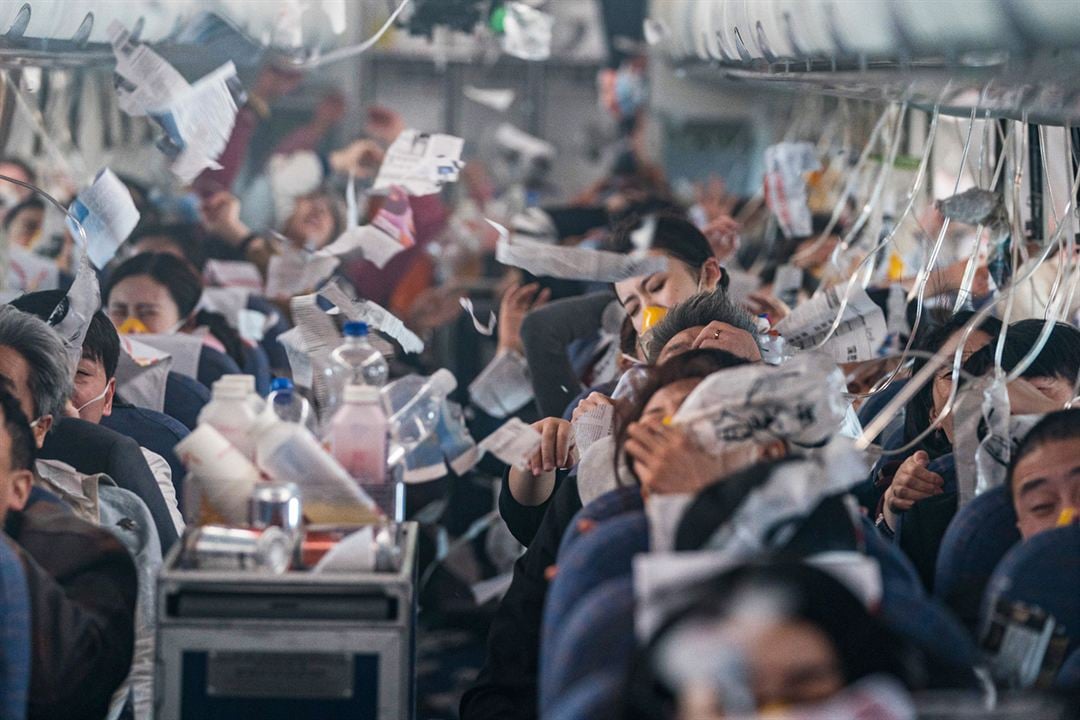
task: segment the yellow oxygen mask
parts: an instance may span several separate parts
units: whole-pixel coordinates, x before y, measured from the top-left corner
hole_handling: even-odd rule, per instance
[[[1060,513],[1055,527],[1065,527],[1073,524],[1076,519],[1076,509],[1072,507],[1065,507]]]
[[[129,317],[117,328],[118,334],[150,334],[150,330],[142,321],[135,317]]]
[[[647,306],[642,310],[641,333],[643,334],[649,331],[662,321],[668,312],[667,308],[660,306]]]

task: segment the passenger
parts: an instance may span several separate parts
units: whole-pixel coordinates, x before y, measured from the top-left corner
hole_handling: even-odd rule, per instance
[[[129,672],[133,656],[135,607],[138,583],[131,555],[113,535],[77,518],[60,504],[46,499],[48,493],[37,491],[39,499],[32,501],[36,447],[33,432],[15,396],[0,388],[0,518],[5,523],[3,541],[17,550],[29,590],[30,618],[5,617],[6,622],[30,621],[31,632],[28,719],[98,720],[106,715],[112,696]]]
[[[130,258],[114,269],[103,288],[102,297],[110,318],[120,332],[143,332],[155,334],[169,334],[180,332],[195,334],[203,333],[204,344],[227,355],[241,368],[247,364],[243,341],[220,314],[197,309],[202,293],[202,281],[192,271],[189,265],[172,254],[146,253]]]
[[[99,425],[103,418],[111,415],[116,401],[116,370],[119,360],[120,342],[115,328],[103,312],[97,310],[91,318],[83,344],[82,355],[76,370],[72,394],[67,404],[66,415]],[[178,534],[183,532],[185,524],[179,509],[176,485],[182,478],[174,478],[174,469],[162,455],[141,446],[141,451],[158,484]],[[17,309],[33,314],[55,326],[66,317],[67,307],[64,291],[42,291],[21,296],[10,304]],[[182,439],[167,435],[173,445]]]
[[[621,712],[612,715],[632,720],[664,720],[675,717],[705,720],[770,713],[778,707],[791,714],[826,717],[843,712],[844,704],[829,711],[826,702],[860,680],[875,679],[897,689],[880,697],[862,697],[858,707],[867,718],[898,711],[897,702],[903,702],[904,689],[915,685],[909,651],[903,639],[893,635],[841,582],[818,568],[791,562],[741,566],[681,590],[685,598],[682,609],[674,613],[641,651],[626,685]]]
[[[548,584],[548,569],[555,564],[559,543],[572,517],[583,506],[578,491],[579,478],[563,476],[558,483],[557,489],[546,502],[546,510],[527,543],[528,549],[514,565],[513,581],[497,612],[489,633],[485,665],[476,682],[462,697],[460,712],[462,720],[476,720],[480,718],[536,718],[539,636],[543,604]],[[678,384],[678,394],[687,393],[706,377],[720,370],[745,364],[745,360],[718,350],[700,350],[684,354],[653,370],[655,388],[658,393],[668,386]],[[545,433],[547,452],[559,452],[557,438]],[[528,527],[527,523],[513,523],[513,518],[508,518],[508,524]],[[613,472],[614,468],[609,464],[603,466],[607,472]]]
[[[43,201],[36,197],[31,197],[11,207],[3,217],[3,228],[9,242],[22,248],[31,249],[39,241],[44,220],[45,208]]]
[[[1017,517],[1017,526],[1023,539],[1027,540],[1038,533],[1080,520],[1080,409],[1073,408],[1048,414],[1028,432],[1013,454],[1008,475],[1010,491]]]

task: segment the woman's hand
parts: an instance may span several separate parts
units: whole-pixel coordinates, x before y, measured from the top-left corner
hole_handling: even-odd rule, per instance
[[[207,232],[217,236],[232,246],[239,246],[243,240],[250,235],[250,229],[240,220],[240,202],[235,196],[226,191],[220,191],[205,198],[200,205],[200,214],[202,225]]]
[[[628,436],[624,448],[646,495],[696,493],[723,476],[723,470],[716,467],[717,461],[711,454],[701,448],[695,440],[682,429],[676,426],[649,422],[634,422],[628,428]]]
[[[748,310],[755,315],[766,314],[772,326],[774,326],[790,314],[791,310],[789,306],[770,292],[762,291],[755,291],[748,295],[744,303]]]
[[[929,458],[925,451],[920,450],[909,457],[901,464],[885,494],[884,510],[888,524],[895,528],[894,520],[896,515],[910,510],[916,502],[943,493],[944,480],[941,476],[927,469]]]
[[[594,408],[606,405],[611,406],[614,404],[611,398],[599,392],[592,392],[577,404],[572,414],[571,423],[577,422],[581,417]]]
[[[376,143],[370,140],[359,140],[351,143],[345,147],[334,151],[329,155],[329,162],[332,169],[342,175],[353,174],[357,177],[364,179],[372,178],[377,174],[385,156],[383,149]]]
[[[506,352],[512,350],[522,353],[523,349],[520,332],[524,318],[531,311],[544,305],[550,297],[550,290],[546,288],[541,290],[538,282],[524,285],[514,284],[505,291],[500,302],[498,321],[498,352]]]
[[[541,446],[529,460],[530,471],[535,475],[571,467],[574,463],[572,452],[574,441],[570,422],[560,418],[549,417],[533,424],[532,428],[541,434]]]
[[[712,321],[700,332],[692,344],[692,349],[717,349],[724,350],[738,357],[754,362],[762,360],[760,349],[754,336],[747,331],[719,321]]]

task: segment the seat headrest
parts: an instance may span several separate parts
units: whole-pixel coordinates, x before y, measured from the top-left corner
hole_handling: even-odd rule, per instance
[[[1063,626],[1068,639],[1066,652],[1074,652],[1080,645],[1080,524],[1044,531],[1013,548],[1003,558],[991,576],[982,608],[982,618],[987,621],[1000,599],[1040,609],[1054,618],[1059,626]]]
[[[976,626],[984,592],[994,570],[1008,551],[1020,541],[1016,514],[1008,488],[1003,486],[983,493],[961,508],[950,523],[942,540],[937,561],[934,585],[935,595],[944,601],[970,629]]]

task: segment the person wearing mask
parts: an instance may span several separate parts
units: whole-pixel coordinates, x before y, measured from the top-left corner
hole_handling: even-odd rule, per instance
[[[542,436],[541,447],[529,460],[529,469],[510,468],[504,478],[504,485],[499,499],[500,513],[517,539],[528,546],[563,476],[557,471],[571,468],[577,460],[573,452],[573,422],[591,409],[603,404],[613,405],[612,398],[594,391],[578,403],[570,421],[556,417],[546,418],[532,425]],[[756,330],[753,320],[746,311],[732,303],[723,290],[719,289],[694,295],[678,305],[661,320],[653,330],[650,342],[650,361],[657,366],[692,350],[705,349],[726,351],[746,362],[760,362],[761,356],[756,339]]]
[[[103,288],[102,299],[109,317],[120,332],[167,334],[178,332],[202,334],[205,345],[228,356],[233,362],[219,374],[236,373],[250,365],[243,341],[220,314],[198,309],[203,287],[200,278],[192,272],[188,264],[171,254],[145,253],[129,258],[113,270]],[[199,377],[200,382],[210,387],[215,377]]]
[[[560,473],[558,488],[547,502],[546,510],[524,554],[514,565],[513,580],[499,607],[489,633],[486,663],[477,680],[462,698],[460,712],[461,720],[535,718],[537,711],[537,675],[540,627],[544,600],[547,591],[549,568],[555,564],[559,543],[572,517],[583,506],[578,491],[579,478]],[[745,360],[719,350],[698,350],[681,355],[650,371],[655,392],[659,393],[669,386],[676,386],[661,396],[675,405],[706,377],[720,370],[745,364]],[[709,453],[699,448],[694,457],[704,462]],[[613,472],[614,468],[609,462],[601,467],[603,472]],[[683,461],[688,466],[695,460],[688,458]]]
[[[727,287],[727,275],[713,254],[709,241],[692,223],[673,215],[663,215],[657,219],[648,254],[669,259],[668,268],[660,272],[621,281],[613,285],[614,297],[623,307],[639,337],[643,339],[663,314],[694,294]],[[595,336],[598,332],[604,311],[612,298],[611,293],[604,292],[552,302],[528,314],[523,321],[521,330],[524,353],[530,369],[537,405],[543,417],[560,417],[569,403],[583,388],[567,354],[567,348],[572,341]],[[629,221],[616,230],[611,240],[609,250],[625,254],[635,250],[633,236],[643,221]]]
[[[957,510],[957,491],[954,465],[950,462],[938,471],[921,463],[924,458],[917,454],[906,461],[907,472],[903,463],[886,492],[885,517],[903,527],[898,544],[912,560],[929,588],[933,577],[938,549],[947,527]],[[1059,322],[1052,329],[1043,348],[1018,378],[1007,385],[1011,415],[1040,414],[1060,409],[1071,399],[1073,383],[1080,372],[1080,330]],[[1034,347],[1045,324],[1043,320],[1025,320],[1007,327],[1002,357],[1002,368],[1006,373],[1015,368]],[[971,355],[962,367],[969,376],[980,377],[994,371],[996,343],[990,343]],[[947,376],[936,376],[932,388],[931,419],[941,416],[951,388],[951,365],[945,369]],[[956,424],[951,413],[942,417],[941,432],[946,453],[938,457],[951,461],[952,448],[956,439]],[[962,378],[960,392],[969,381]],[[897,508],[903,515],[902,520],[896,515]]]
[[[1017,526],[1024,541],[1043,531],[1075,522],[1080,518],[1080,409],[1073,408],[1049,413],[1027,433],[1012,456],[1008,476],[1008,485],[1017,517]]]
[[[128,673],[133,655],[137,578],[131,555],[113,535],[76,517],[42,491],[33,489],[36,448],[34,433],[17,399],[5,389],[0,388],[0,518],[5,526],[2,541],[17,554],[28,586],[30,610],[30,682],[27,713],[29,719],[98,720],[106,715],[113,695]]]
[[[103,419],[113,415],[114,405],[121,402],[116,395],[116,380],[115,375],[120,353],[120,342],[115,328],[103,312],[97,310],[91,318],[83,343],[82,354],[76,370],[72,392],[65,414],[95,424],[102,424]],[[184,471],[176,459],[172,464],[161,454],[140,445],[140,449],[161,491],[178,534],[183,532],[185,524],[179,509],[177,487],[182,478],[173,474]],[[13,307],[37,316],[54,326],[63,320],[67,313],[64,291],[42,291],[21,296],[11,303]],[[172,455],[172,447],[188,434],[179,422],[160,414],[140,411],[140,420],[144,430],[149,422],[164,432],[163,444],[158,444],[158,450]]]
[[[132,440],[105,428],[64,416],[73,386],[67,354],[60,336],[39,318],[9,306],[0,307],[0,379],[18,399],[24,415],[35,418],[31,423],[36,445],[43,452],[38,464],[39,482],[60,483],[71,488],[71,503],[88,518],[97,520],[99,514],[94,502],[83,503],[74,499],[81,492],[82,480],[87,475],[100,475],[107,467],[110,481],[119,486],[118,501],[142,522],[144,516],[156,532],[155,542],[167,551],[178,537],[167,503],[137,444]]]
[[[897,712],[904,704],[913,716],[915,706],[906,691],[915,688],[910,648],[869,611],[844,584],[823,570],[790,560],[738,566],[681,589],[682,607],[672,613],[637,656],[627,679],[621,705],[611,716],[630,720],[664,720],[675,717],[708,720],[770,712],[778,709],[821,718],[843,714],[844,703],[829,710],[829,700],[840,697],[852,686],[863,689],[858,705],[867,718]],[[875,693],[866,692],[873,686],[864,683],[874,679]]]

